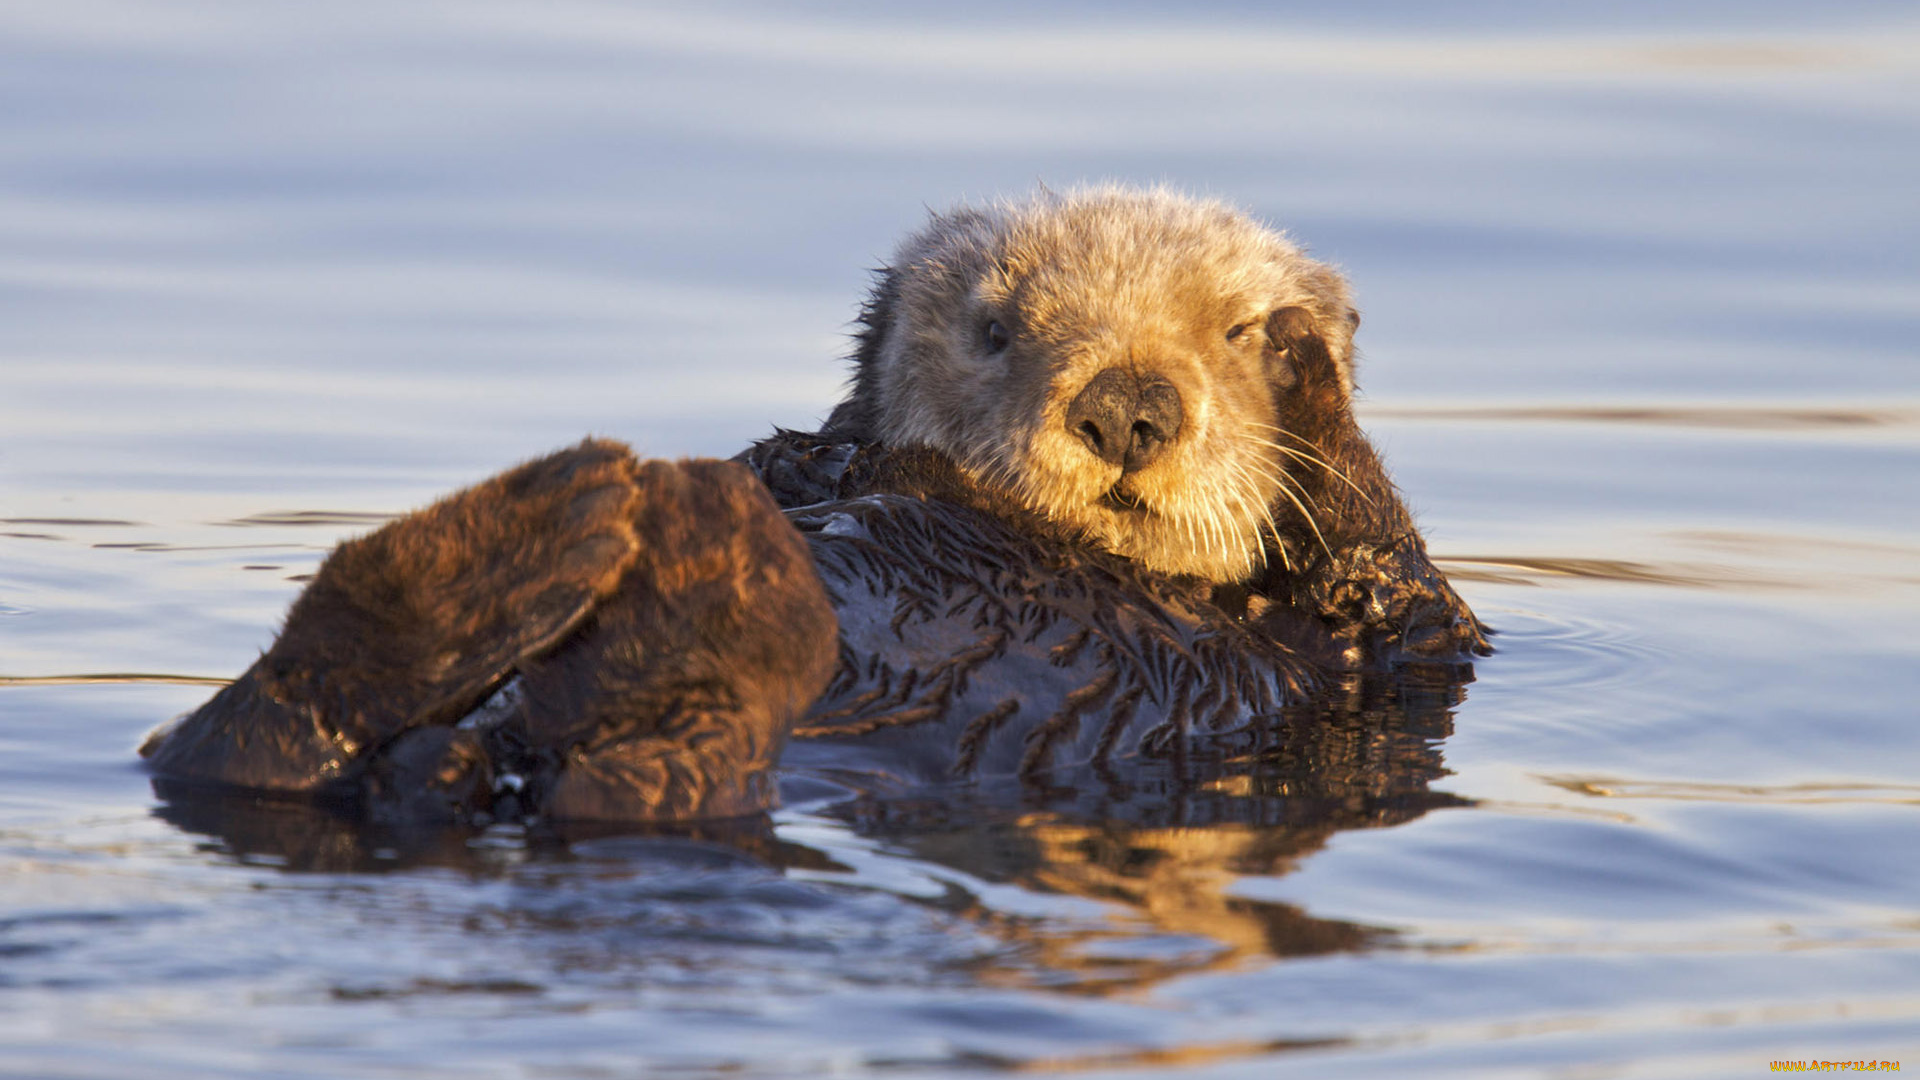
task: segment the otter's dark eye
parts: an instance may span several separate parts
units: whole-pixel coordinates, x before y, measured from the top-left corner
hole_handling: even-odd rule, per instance
[[[1226,332],[1225,339],[1228,341],[1234,341],[1238,339],[1250,328],[1252,324],[1241,324],[1233,327]]]
[[[1004,326],[996,320],[987,323],[984,329],[984,340],[989,352],[996,353],[1004,351],[1010,343],[1010,337]]]

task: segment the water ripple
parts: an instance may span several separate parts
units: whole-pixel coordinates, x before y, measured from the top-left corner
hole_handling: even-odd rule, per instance
[[[1845,804],[1920,805],[1920,785],[1841,782],[1764,785],[1675,781],[1645,781],[1598,775],[1542,775],[1538,779],[1576,794],[1608,798],[1652,799],[1740,804],[1773,804],[1778,805]]]
[[[1501,684],[1550,691],[1560,695],[1572,690],[1584,695],[1592,689],[1640,681],[1660,655],[1649,643],[1619,625],[1562,613],[1551,614],[1517,609],[1485,612],[1500,632],[1496,643]]]
[[[1633,405],[1611,406],[1527,405],[1519,406],[1378,406],[1365,409],[1366,416],[1399,419],[1465,421],[1541,421],[1630,424],[1766,431],[1872,427],[1909,427],[1920,425],[1920,409],[1906,408],[1720,406],[1716,405]]]

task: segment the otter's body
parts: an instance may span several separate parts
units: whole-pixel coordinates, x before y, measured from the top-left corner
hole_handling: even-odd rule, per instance
[[[1413,658],[1456,659],[1486,650],[1481,627],[1429,560],[1399,496],[1351,416],[1353,311],[1343,279],[1274,233],[1222,206],[1167,194],[1103,189],[942,215],[902,246],[865,306],[852,390],[819,433],[780,432],[728,463],[639,464],[619,445],[595,441],[528,465],[339,548],[296,604],[278,641],[240,680],[143,749],[164,779],[340,798],[380,816],[678,820],[749,813],[768,806],[775,765],[905,785],[1121,766],[1132,758],[1244,751],[1282,707],[1309,697],[1326,674]]]
[[[788,517],[805,536],[841,624],[841,659],[835,678],[795,726],[787,764],[915,783],[1042,775],[1084,765],[1111,768],[1137,757],[1167,757],[1233,742],[1317,685],[1314,666],[1219,608],[1208,584],[1156,574],[1116,556],[1023,528],[960,499],[878,492],[790,511]],[[938,482],[962,483],[943,459],[917,454],[908,467]]]

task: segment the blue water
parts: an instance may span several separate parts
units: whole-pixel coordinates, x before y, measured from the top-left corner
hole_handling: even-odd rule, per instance
[[[296,2],[63,3],[0,4],[0,1072],[35,1077],[946,1076],[1021,1070],[1131,1076],[1754,1077],[1776,1060],[1920,1060],[1920,87],[1920,17],[1903,4],[1382,5],[1276,13],[1266,5],[842,6]],[[596,431],[660,455],[729,454],[775,425],[810,426],[840,395],[847,328],[872,268],[932,205],[1109,178],[1217,193],[1280,225],[1352,276],[1362,305],[1364,416],[1451,575],[1500,636],[1462,702],[1420,729],[1329,729],[1325,744],[1398,760],[1376,792],[1329,768],[1213,793],[1243,817],[1182,803],[1100,814],[983,802],[876,825],[802,802],[755,835],[535,837],[500,829],[467,846],[367,837],[262,813],[221,822],[167,820],[133,758],[140,737],[248,663],[330,544],[463,482]]]

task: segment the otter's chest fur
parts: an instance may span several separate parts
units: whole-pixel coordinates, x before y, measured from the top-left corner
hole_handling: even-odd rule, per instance
[[[862,788],[890,779],[908,784],[1037,774],[1079,766],[1105,767],[1134,757],[1171,757],[1242,750],[1279,708],[1305,698],[1317,682],[1311,665],[1214,605],[1208,584],[1151,573],[1124,559],[1028,527],[957,499],[919,494],[877,493],[794,506],[786,515],[806,538],[840,624],[840,665],[828,688],[794,727],[782,768],[856,776]],[[784,503],[863,485],[927,487],[846,475],[863,467],[859,452],[836,445],[769,442],[748,456]]]

